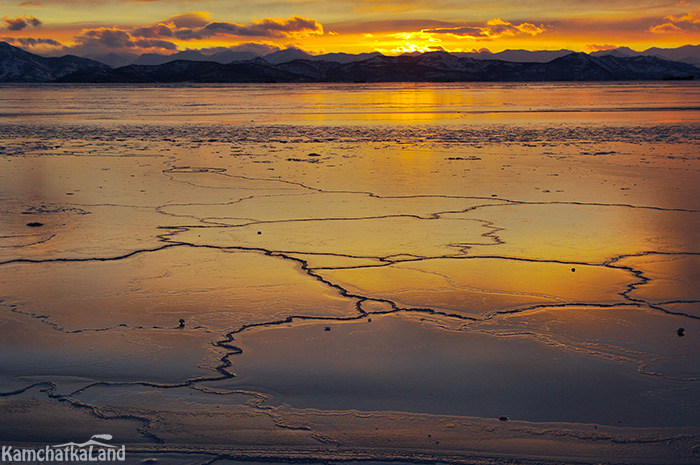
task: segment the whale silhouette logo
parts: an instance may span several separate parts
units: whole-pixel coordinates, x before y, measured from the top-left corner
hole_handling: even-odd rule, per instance
[[[89,440],[83,443],[78,443],[72,442],[53,446],[51,446],[55,448],[74,447],[78,447],[80,448],[92,446],[111,448],[115,448],[116,446],[99,442],[95,439],[105,440],[109,441],[114,437],[109,434],[97,434],[92,436]]]

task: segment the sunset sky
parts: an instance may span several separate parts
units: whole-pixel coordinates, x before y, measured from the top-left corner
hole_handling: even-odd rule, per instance
[[[468,51],[486,48],[493,52],[509,49],[547,50],[568,49],[587,52],[625,45],[640,51],[654,46],[668,48],[700,43],[700,1],[628,0],[549,1],[517,0],[486,1],[438,0],[347,0],[340,2],[325,0],[199,0],[60,0],[14,1],[0,0],[0,39],[37,53],[86,55],[114,52],[145,53],[167,53],[189,49],[209,51],[222,47],[265,53],[292,46],[314,53],[343,52],[354,53],[378,51],[387,54],[429,50]]]

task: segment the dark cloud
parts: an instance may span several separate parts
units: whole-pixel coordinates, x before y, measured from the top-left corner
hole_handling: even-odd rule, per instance
[[[114,48],[132,48],[136,46],[128,32],[124,30],[116,28],[98,28],[84,31],[82,35],[76,37],[78,44],[84,46],[92,46]]]
[[[11,31],[19,31],[24,29],[28,27],[37,27],[41,26],[42,22],[38,19],[33,16],[28,16],[26,15],[22,17],[16,16],[13,18],[6,16],[2,18],[2,22],[6,25],[5,28]]]
[[[287,18],[267,18],[247,25],[225,22],[213,22],[208,20],[208,12],[192,12],[175,16],[156,24],[137,27],[106,27],[86,29],[79,35],[75,37],[75,45],[62,48],[65,52],[79,55],[104,53],[109,51],[124,52],[129,50],[136,51],[142,49],[176,51],[178,47],[171,39],[195,40],[224,35],[243,37],[259,37],[263,39],[284,38],[323,34],[323,26],[314,19],[295,16]],[[266,43],[252,42],[222,49],[236,51],[249,51],[261,54],[266,54],[279,50],[279,47]]]
[[[303,18],[295,15],[289,18],[267,18],[252,24],[244,25],[226,22],[209,22],[205,26],[197,28],[185,27],[175,30],[176,37],[182,40],[198,40],[220,35],[228,35],[244,37],[254,37],[277,38],[288,37],[298,35],[323,35],[323,26],[315,20],[310,18]]]
[[[64,47],[63,44],[53,39],[45,38],[38,38],[24,37],[20,38],[6,37],[0,37],[0,41],[3,41],[18,46],[25,47],[35,47],[43,45],[48,45],[53,47],[62,48]]]
[[[466,26],[460,27],[449,27],[443,28],[425,29],[421,31],[425,33],[438,34],[449,34],[457,36],[470,37],[487,37],[486,33],[480,28],[476,27]]]
[[[315,20],[310,18],[303,18],[295,15],[286,19],[273,19],[267,18],[248,27],[250,35],[255,35],[271,37],[280,37],[299,33],[313,35],[319,35],[323,34],[323,26]]]
[[[141,27],[134,29],[130,32],[133,37],[152,38],[169,38],[174,36],[173,30],[165,24],[152,25],[154,26]]]
[[[156,39],[156,38],[165,39],[176,38],[180,40],[199,40],[222,35],[245,37],[281,38],[303,35],[323,35],[323,26],[314,19],[295,16],[287,18],[268,18],[249,24],[240,24],[231,22],[213,21],[208,21],[208,12],[193,12],[171,17],[167,20],[155,25],[135,28],[129,31],[132,37]]]
[[[217,53],[229,51],[238,52],[251,52],[262,56],[281,50],[281,48],[275,45],[265,43],[249,42],[227,47],[222,46],[216,47],[211,47],[196,49],[200,52],[206,55],[211,55]]]
[[[48,45],[60,47],[62,44],[54,39],[40,38],[17,38],[16,41],[22,45],[27,46],[33,47],[39,45]]]
[[[137,49],[156,49],[172,51],[178,50],[176,44],[158,37],[147,37],[145,31],[140,31],[140,35],[128,29],[114,27],[112,28],[100,28],[84,30],[81,35],[75,37],[76,45],[69,47],[64,47],[64,52],[81,55],[87,54],[102,53],[109,51],[121,51]],[[154,29],[157,33],[157,26],[153,26]],[[147,28],[136,28],[139,29],[149,29]]]
[[[171,42],[163,40],[155,39],[142,39],[135,41],[135,46],[142,48],[156,48],[168,50],[177,50],[177,45]]]
[[[42,3],[33,1],[27,1],[20,4],[18,5],[21,6],[33,6],[38,7],[42,6]]]

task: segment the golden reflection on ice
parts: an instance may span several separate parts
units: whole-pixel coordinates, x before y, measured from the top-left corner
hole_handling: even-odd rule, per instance
[[[0,88],[5,115],[0,120],[0,404],[31,431],[38,443],[55,443],[58,432],[44,436],[43,410],[54,419],[69,411],[102,412],[79,424],[93,432],[118,423],[124,436],[155,452],[164,442],[172,454],[235,450],[245,459],[307,457],[312,461],[375,460],[474,461],[460,451],[476,451],[487,460],[506,456],[557,462],[563,453],[585,462],[697,463],[699,396],[698,392],[700,173],[698,150],[700,86],[694,83],[554,84],[449,84],[265,85],[117,88],[106,86]],[[0,426],[0,436],[26,443],[19,433]]]
[[[341,297],[337,291],[307,277],[296,264],[253,252],[187,248],[169,248],[120,260],[46,263],[42,264],[13,264],[8,266],[9,273],[0,281],[6,303],[19,304],[29,313],[43,316],[64,330],[72,331],[87,328],[97,329],[114,326],[177,328],[180,319],[184,319],[188,328],[202,327],[209,330],[235,328],[246,324],[273,321],[289,315],[308,316],[354,316],[354,300]],[[25,276],[24,280],[14,280],[11,276]]]
[[[628,271],[603,267],[575,266],[553,263],[537,263],[512,260],[475,258],[471,259],[435,259],[376,268],[343,270],[325,270],[321,272],[324,277],[362,295],[388,299],[404,307],[425,307],[465,316],[478,317],[519,308],[542,304],[587,302],[593,304],[609,304],[623,301],[619,293],[636,280]]]

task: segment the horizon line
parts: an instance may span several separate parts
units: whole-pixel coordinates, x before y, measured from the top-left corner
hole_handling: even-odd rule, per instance
[[[452,51],[443,48],[431,50],[419,50],[406,52],[388,53],[376,49],[371,51],[353,53],[338,51],[326,51],[319,53],[307,50],[292,45],[264,54],[248,50],[234,50],[239,45],[226,47],[224,46],[212,48],[208,47],[196,48],[188,48],[175,50],[171,53],[155,52],[134,53],[127,51],[110,51],[86,53],[79,55],[69,52],[64,55],[59,54],[63,51],[58,51],[51,53],[42,53],[30,50],[31,47],[16,45],[3,38],[0,42],[40,56],[55,57],[70,55],[85,57],[89,56],[116,55],[129,55],[138,56],[149,55],[170,56],[188,52],[197,52],[205,56],[210,56],[229,51],[236,53],[250,53],[259,57],[264,57],[286,51],[298,51],[313,57],[335,54],[341,55],[356,56],[367,54],[376,54],[388,56],[419,55],[440,52],[452,54],[477,54],[495,55],[507,52],[527,52],[527,53],[568,51],[574,53],[582,53],[589,55],[594,53],[607,52],[624,49],[637,53],[643,53],[653,49],[664,50],[676,50],[687,47],[700,47],[700,43],[696,44],[689,43],[676,47],[661,47],[655,46],[640,50],[624,45],[611,48],[604,48],[588,51],[577,51],[566,47],[558,48],[527,49],[523,48],[509,48],[498,51],[493,51],[486,47],[479,49]]]

